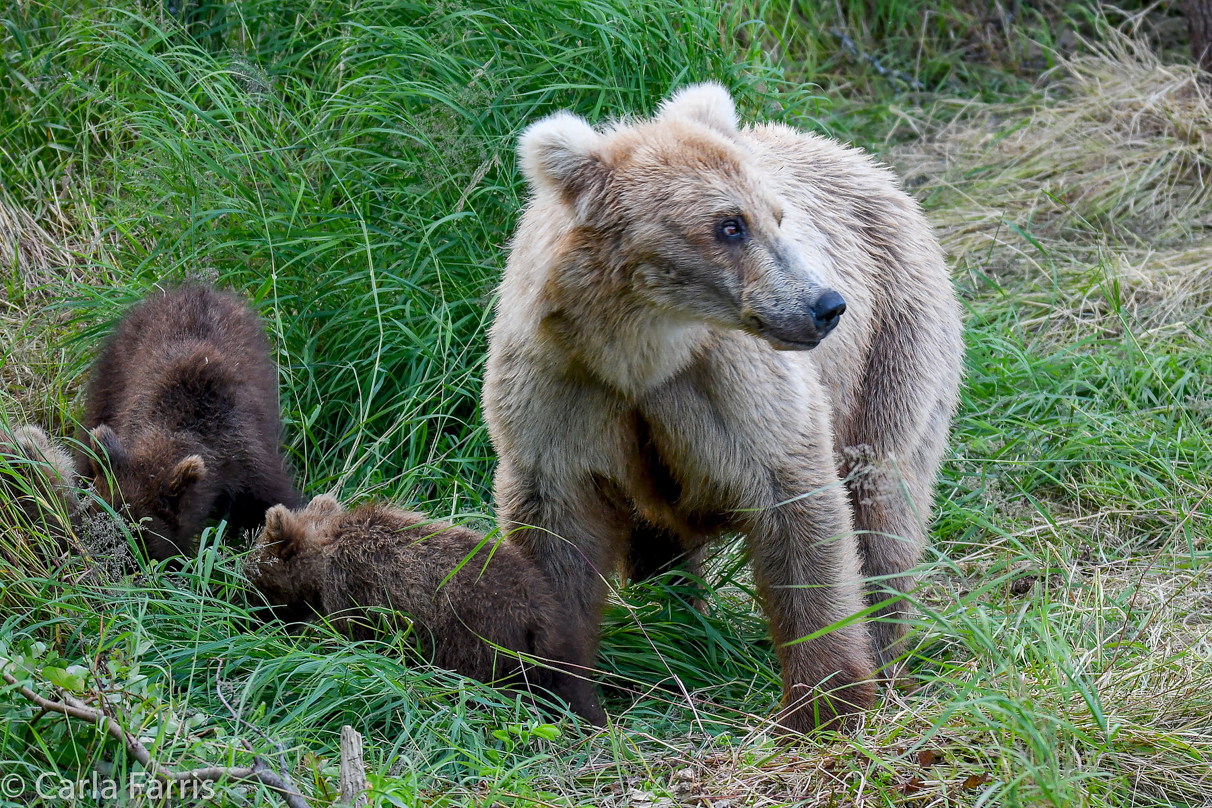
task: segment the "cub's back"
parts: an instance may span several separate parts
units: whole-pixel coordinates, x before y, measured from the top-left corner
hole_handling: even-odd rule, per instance
[[[558,602],[553,589],[535,566],[507,541],[488,539],[473,530],[430,519],[424,515],[373,503],[342,514],[326,551],[329,569],[324,588],[324,611],[331,614],[360,607],[378,606],[404,612],[441,640],[439,650],[450,636],[480,636],[505,647],[521,649],[530,645],[529,634],[550,623]]]
[[[236,296],[199,284],[189,284],[155,293],[133,307],[124,315],[94,364],[84,418],[85,429],[104,423],[121,425],[131,401],[156,397],[162,386],[170,385],[179,365],[201,351],[210,350],[233,370],[230,376],[233,386],[265,388],[261,396],[272,396],[276,406],[276,372],[271,361],[264,327],[257,314]]]

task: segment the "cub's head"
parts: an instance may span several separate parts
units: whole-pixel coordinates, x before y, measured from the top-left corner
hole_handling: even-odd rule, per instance
[[[78,485],[71,459],[63,449],[36,425],[20,425],[8,431],[0,424],[0,523],[6,521],[5,504],[17,505],[28,517],[69,516],[79,510]]]
[[[88,459],[97,492],[115,511],[127,515],[134,524],[149,556],[156,560],[162,560],[191,551],[194,539],[202,530],[218,494],[218,482],[201,456],[172,436],[152,429],[126,442],[122,441],[109,426],[102,424],[87,434]]]
[[[536,197],[561,204],[572,221],[576,248],[594,253],[593,263],[614,278],[625,278],[635,297],[676,317],[749,332],[781,349],[798,350],[813,348],[837,325],[846,305],[840,294],[825,285],[811,263],[783,228],[786,205],[766,177],[766,171],[739,131],[733,100],[721,86],[709,83],[686,88],[666,101],[655,119],[599,131],[571,113],[558,113],[528,127],[518,144],[522,169]]]
[[[271,604],[311,603],[318,598],[324,561],[322,551],[331,540],[337,523],[344,510],[332,495],[319,495],[305,507],[294,511],[278,504],[266,511],[266,523],[248,559],[247,572],[249,578]]]

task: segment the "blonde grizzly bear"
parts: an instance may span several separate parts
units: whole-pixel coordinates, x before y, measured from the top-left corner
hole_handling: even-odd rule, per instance
[[[558,113],[527,128],[518,145],[521,166],[532,193],[514,238],[491,331],[483,400],[490,436],[499,455],[494,491],[502,524],[565,596],[576,621],[577,665],[593,665],[608,575],[625,561],[636,579],[696,553],[717,536],[742,533],[783,669],[782,730],[800,733],[824,725],[847,727],[874,699],[874,673],[893,675],[903,647],[905,605],[895,594],[912,588],[960,381],[962,349],[959,308],[939,247],[919,208],[888,171],[857,150],[774,123],[739,127],[732,99],[718,84],[685,88],[666,102],[656,117],[597,130],[572,114]],[[873,620],[854,619],[864,608],[864,577]]]
[[[284,619],[303,619],[308,611],[331,617],[333,625],[356,639],[371,639],[379,632],[373,612],[378,606],[406,614],[412,619],[413,637],[434,664],[485,682],[540,687],[561,696],[582,717],[600,726],[605,720],[590,682],[560,664],[571,659],[563,603],[537,568],[508,541],[494,542],[473,531],[385,505],[367,504],[348,512],[331,496],[321,495],[296,512],[279,505],[267,511],[265,527],[250,557],[249,578]],[[519,653],[548,663],[540,666],[521,659]]]

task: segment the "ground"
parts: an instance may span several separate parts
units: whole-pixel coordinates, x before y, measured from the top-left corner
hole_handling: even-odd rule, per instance
[[[48,697],[60,686],[112,711],[168,766],[250,762],[241,740],[265,755],[282,743],[287,767],[315,806],[335,798],[338,731],[348,722],[364,733],[376,805],[1212,805],[1212,586],[1203,575],[1212,559],[1212,328],[1212,89],[1175,40],[1182,18],[1144,7],[1108,18],[1048,5],[870,3],[872,14],[831,4],[739,4],[718,12],[672,1],[536,6],[259,3],[170,6],[123,3],[102,8],[62,1],[5,5],[0,83],[0,414],[68,437],[92,346],[124,305],[161,278],[204,277],[235,286],[258,303],[276,340],[291,458],[308,492],[388,498],[488,528],[492,461],[477,404],[490,299],[523,190],[511,149],[524,123],[564,106],[600,121],[623,110],[646,113],[675,85],[714,77],[731,87],[747,117],[775,117],[863,144],[897,169],[937,227],[966,308],[967,376],[923,575],[910,680],[884,695],[855,737],[821,736],[786,749],[769,732],[779,690],[774,658],[737,547],[722,548],[700,588],[661,581],[616,592],[599,662],[612,725],[602,733],[417,662],[402,639],[354,645],[321,628],[297,634],[256,623],[241,572],[242,538],[213,529],[184,571],[122,568],[123,532],[102,516],[79,529],[85,559],[54,556],[38,529],[0,531],[0,651],[15,676]],[[131,780],[131,758],[84,723],[41,713],[11,687],[0,687],[0,793],[9,775]],[[262,805],[275,798],[250,786],[223,785],[215,805]],[[1,793],[0,805],[64,804],[27,793]]]

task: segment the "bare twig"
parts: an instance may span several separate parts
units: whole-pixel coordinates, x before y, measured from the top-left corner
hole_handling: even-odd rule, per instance
[[[916,78],[898,70],[888,68],[881,64],[875,57],[859,48],[845,31],[834,27],[830,32],[834,37],[838,39],[844,51],[854,59],[868,62],[876,71],[882,77],[903,82],[915,90],[921,91],[925,89],[925,85]]]
[[[254,767],[235,767],[213,766],[176,772],[161,765],[132,733],[128,732],[113,718],[65,693],[61,702],[41,696],[7,672],[0,672],[0,678],[17,689],[24,698],[45,712],[57,713],[95,725],[102,725],[110,736],[122,742],[128,754],[146,770],[163,783],[232,781],[257,781],[280,794],[289,808],[309,808],[307,802],[286,782],[264,766],[258,767],[254,758]]]

